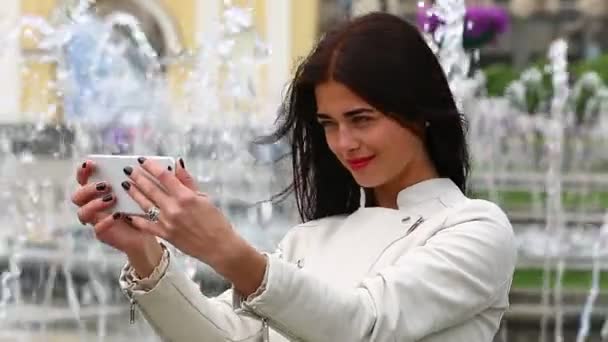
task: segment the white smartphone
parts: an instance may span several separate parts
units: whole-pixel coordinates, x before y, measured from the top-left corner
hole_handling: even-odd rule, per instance
[[[112,186],[112,190],[116,197],[116,205],[109,210],[112,212],[118,212],[130,215],[145,215],[144,211],[129,195],[122,187],[121,183],[128,179],[123,170],[127,165],[135,168],[140,165],[137,159],[142,156],[121,155],[90,155],[86,157],[95,163],[95,170],[89,179],[89,182],[106,182]],[[171,167],[174,171],[175,165],[175,161],[173,157],[157,156],[143,156],[149,160],[153,160],[160,164],[165,168]],[[149,178],[158,183],[150,174]]]

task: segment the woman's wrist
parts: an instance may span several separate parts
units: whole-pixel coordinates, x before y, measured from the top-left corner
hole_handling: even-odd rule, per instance
[[[127,252],[127,256],[130,264],[140,278],[145,278],[149,276],[160,263],[164,252],[163,248],[159,242],[155,240],[147,242],[142,246],[132,251]]]
[[[220,274],[230,281],[239,292],[246,297],[255,292],[259,287],[262,284],[267,264],[267,258],[236,233],[231,242],[226,244],[226,249],[222,256],[219,256],[217,260],[212,267]]]

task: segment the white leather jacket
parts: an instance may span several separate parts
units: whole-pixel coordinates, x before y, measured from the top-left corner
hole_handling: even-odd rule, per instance
[[[491,342],[498,328],[501,318],[508,306],[508,295],[516,261],[516,252],[512,228],[505,214],[492,202],[468,199],[450,179],[433,179],[408,187],[398,194],[398,210],[383,208],[361,208],[349,216],[330,217],[301,224],[288,232],[275,254],[270,255],[263,285],[248,299],[231,290],[216,298],[208,298],[201,294],[198,287],[166,257],[144,289],[134,275],[130,265],[125,266],[120,279],[121,286],[161,337],[168,341],[266,341],[391,342],[395,341],[452,342]]]

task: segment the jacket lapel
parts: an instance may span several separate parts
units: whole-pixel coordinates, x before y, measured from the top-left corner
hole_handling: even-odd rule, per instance
[[[391,264],[416,246],[423,245],[429,237],[442,228],[447,216],[447,209],[457,202],[465,198],[456,185],[449,180],[437,179],[403,190],[398,197],[399,209],[393,209],[377,207],[363,207],[348,216],[317,228],[314,234],[309,235],[306,243],[310,248],[305,248],[306,252],[298,257],[305,271],[309,266],[312,272],[324,278],[329,279],[338,286],[355,286],[367,275],[374,270]]]
[[[383,253],[387,249],[395,242],[404,238],[421,227],[424,223],[422,216],[415,214],[410,214],[402,211],[382,208],[363,208],[353,214],[343,221],[339,227],[327,231],[321,239],[325,240],[319,245],[321,249],[309,257],[307,264],[314,263],[315,274],[327,277],[342,285],[352,286],[360,281],[376,262]],[[340,279],[336,278],[336,274],[340,274]]]

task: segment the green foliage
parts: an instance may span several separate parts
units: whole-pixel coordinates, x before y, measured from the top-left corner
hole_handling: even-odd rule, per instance
[[[487,92],[489,96],[494,97],[502,96],[506,88],[511,82],[515,81],[519,77],[519,73],[515,69],[510,66],[506,64],[494,64],[484,69],[486,80]]]
[[[604,191],[592,191],[589,193],[582,193],[575,191],[568,191],[564,190],[562,193],[562,204],[565,210],[576,211],[581,205],[590,208],[595,208],[598,210],[608,207],[608,192]],[[522,190],[501,190],[496,194],[498,197],[498,202],[506,211],[515,210],[519,210],[529,208],[533,205],[535,201],[540,201],[544,207],[546,204],[547,193],[544,191],[536,195],[540,198],[535,198],[533,192]],[[472,190],[471,197],[476,198],[491,199],[490,194],[487,190]]]
[[[575,100],[574,109],[575,114],[576,116],[577,124],[581,124],[583,121],[584,116],[588,101],[594,94],[590,89],[584,88],[581,93],[579,97]]]
[[[551,85],[551,80],[547,77],[548,73],[543,73],[540,83],[529,84],[526,88],[526,96],[527,112],[531,114],[535,114],[539,112],[544,112],[548,111],[550,103],[550,98],[551,100],[553,92],[553,88]]]
[[[517,269],[514,274],[512,288],[517,289],[542,289],[543,285],[543,268],[526,268],[524,269]],[[571,270],[573,269],[564,271],[562,281],[562,285],[565,290],[588,290],[592,283],[592,275],[591,270]],[[608,272],[602,271],[600,279],[600,289],[604,290],[608,289]],[[555,271],[551,271],[549,276],[550,278],[550,287],[553,288],[556,281],[556,276]]]
[[[549,111],[553,93],[552,78],[550,73],[545,71],[549,60],[542,58],[531,64],[527,71],[532,68],[536,68],[542,72],[542,81],[540,84],[536,83],[526,83],[526,89],[524,102],[522,109],[533,115],[538,112]],[[523,72],[505,64],[494,64],[487,67],[483,70],[486,76],[486,85],[488,96],[495,97],[504,96],[507,88],[513,81],[520,80]],[[594,72],[598,74],[605,84],[608,84],[608,53],[592,60],[585,60],[571,63],[569,67],[569,71],[572,81],[579,79],[584,74],[590,72]],[[588,101],[595,94],[588,90],[583,90],[579,97],[572,101],[573,108],[577,116],[579,123],[584,114]]]
[[[608,54],[605,54],[593,60],[586,60],[575,63],[572,64],[570,68],[571,73],[574,78],[579,78],[583,74],[587,72],[595,72],[598,74],[605,84],[608,84]]]

